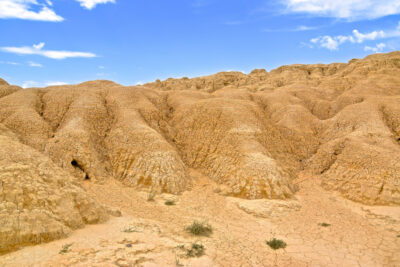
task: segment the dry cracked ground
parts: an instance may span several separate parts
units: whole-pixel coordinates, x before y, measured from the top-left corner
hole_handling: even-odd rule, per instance
[[[169,79],[139,86],[125,87],[109,81],[92,81],[76,85],[21,89],[0,79],[0,266],[400,266],[400,51],[387,54],[377,54],[345,63],[283,66],[269,72],[257,69],[248,74],[229,72],[195,78]],[[209,224],[213,232],[207,236],[196,236],[184,229],[195,220]],[[283,240],[287,247],[274,250],[265,243],[274,238]],[[193,244],[202,245],[204,253],[188,253]]]

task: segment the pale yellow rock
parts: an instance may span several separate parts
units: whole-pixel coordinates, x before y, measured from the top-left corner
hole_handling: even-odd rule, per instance
[[[22,89],[0,79],[0,178],[1,241],[1,250],[8,250],[24,245],[46,241],[64,236],[72,229],[104,220],[107,212],[97,204],[79,187],[79,183],[104,183],[114,178],[126,186],[145,189],[157,193],[179,194],[192,189],[193,181],[187,169],[197,169],[221,187],[221,194],[248,199],[291,199],[296,197],[297,186],[293,182],[303,169],[318,176],[324,189],[339,191],[346,198],[367,204],[400,205],[400,51],[387,54],[379,54],[346,63],[283,66],[270,72],[256,69],[249,74],[238,72],[225,72],[197,78],[169,79],[139,86],[125,87],[109,81],[93,81],[75,85]],[[109,210],[111,214],[119,215],[117,211]]]
[[[82,227],[88,223],[97,223],[107,219],[107,213],[81,189],[66,171],[58,167],[47,157],[32,148],[22,144],[17,139],[10,131],[0,124],[0,229],[0,253],[14,249],[22,246],[50,241],[68,235],[74,229]]]

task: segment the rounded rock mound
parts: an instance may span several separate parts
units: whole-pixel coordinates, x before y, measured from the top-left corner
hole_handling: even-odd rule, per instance
[[[66,236],[74,229],[82,227],[86,224],[102,222],[107,219],[107,214],[104,208],[96,203],[64,170],[58,167],[47,157],[30,147],[22,144],[18,140],[9,130],[0,124],[0,199],[3,199],[0,203],[0,253],[10,251],[28,245],[46,242]]]

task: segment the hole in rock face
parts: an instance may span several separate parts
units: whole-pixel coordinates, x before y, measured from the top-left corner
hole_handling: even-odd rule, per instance
[[[77,168],[85,174],[85,180],[90,180],[90,177],[89,176],[83,168],[77,161],[73,159],[71,162],[71,165],[75,167],[76,168]]]

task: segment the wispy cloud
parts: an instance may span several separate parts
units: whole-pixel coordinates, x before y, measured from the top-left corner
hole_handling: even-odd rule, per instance
[[[289,28],[273,29],[264,29],[261,31],[266,32],[294,32],[309,31],[318,29],[321,27],[312,26],[300,25],[298,26],[293,28]]]
[[[54,59],[60,59],[58,60],[69,58],[91,58],[96,57],[96,54],[88,52],[80,52],[70,51],[58,50],[60,51],[54,50],[43,50],[45,43],[40,43],[32,46],[14,47],[0,47],[0,50],[4,52],[13,53],[23,55],[38,55]]]
[[[350,20],[354,20],[373,19],[396,14],[400,14],[400,0],[280,0],[282,4],[286,6],[286,11],[290,13],[304,13],[322,17],[329,17]]]
[[[17,63],[19,62],[4,61],[0,61],[0,64],[4,64],[11,65],[19,66],[26,65],[32,67],[43,67],[43,65],[42,64],[30,61],[25,64]]]
[[[25,88],[36,87],[40,86],[40,83],[33,81],[24,81],[22,85],[22,88]]]
[[[306,31],[315,30],[319,28],[320,27],[311,26],[302,25],[298,26],[298,27],[293,30],[295,31]]]
[[[386,44],[384,43],[381,43],[377,44],[377,45],[373,47],[369,46],[365,46],[364,49],[364,51],[371,51],[376,53],[383,52],[383,51],[386,47]]]
[[[68,85],[68,83],[60,81],[49,81],[44,84],[47,86],[57,86]]]
[[[29,64],[28,65],[31,67],[43,67],[43,65],[39,63],[36,63],[31,61],[27,63]]]
[[[310,40],[311,44],[317,45],[321,47],[326,48],[330,50],[338,50],[339,46],[345,43],[356,43],[360,44],[366,41],[373,41],[381,39],[385,39],[397,37],[400,37],[400,22],[396,29],[392,30],[386,30],[374,31],[367,33],[360,33],[357,29],[353,30],[352,35],[345,35],[331,36],[327,35],[314,38]]]
[[[331,37],[330,35],[322,36],[311,39],[311,43],[315,44],[319,44],[322,47],[326,48],[330,50],[337,50],[340,45],[346,43],[346,42],[355,43],[362,43],[367,40],[373,40],[380,39],[385,37],[385,35],[384,31],[375,31],[368,33],[364,34],[355,29],[354,31],[353,29],[353,35],[346,35],[348,36],[340,35]]]
[[[115,3],[115,0],[75,0],[80,3],[81,6],[89,10],[90,10],[96,7],[96,5],[101,4],[111,3]]]
[[[57,22],[65,20],[61,16],[57,15],[52,8],[52,2],[48,0],[44,1],[36,0],[0,0],[0,19],[22,19],[27,20],[46,21]],[[32,10],[32,8],[39,8],[39,11]]]
[[[20,65],[20,63],[7,61],[0,61],[0,64],[15,65]]]
[[[69,83],[64,82],[60,81],[51,81],[41,82],[33,81],[29,80],[31,81],[24,81],[21,87],[24,88],[37,87],[54,86],[68,85]]]

